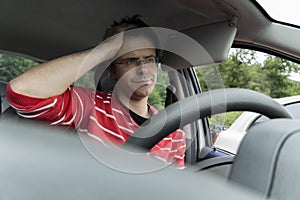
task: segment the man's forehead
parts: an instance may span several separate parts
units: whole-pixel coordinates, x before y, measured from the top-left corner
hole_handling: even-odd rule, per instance
[[[123,42],[123,44],[119,52],[119,55],[121,55],[129,52],[141,50],[146,49],[151,49],[151,51],[155,51],[155,46],[152,41],[148,38],[141,36],[139,37],[132,37],[126,38]]]
[[[153,56],[156,56],[156,52],[155,49],[151,48],[147,48],[143,49],[140,49],[128,52],[119,57],[119,59],[134,58],[145,58]]]

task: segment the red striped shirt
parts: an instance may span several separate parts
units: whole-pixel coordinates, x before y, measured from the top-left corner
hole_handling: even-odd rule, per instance
[[[95,139],[105,144],[111,142],[116,145],[121,145],[126,142],[127,138],[140,126],[131,118],[128,112],[111,93],[107,94],[90,89],[78,87],[71,87],[61,95],[51,97],[46,99],[29,97],[15,92],[11,89],[10,84],[8,84],[7,91],[7,99],[20,116],[27,118],[31,118],[43,120],[50,122],[51,125],[57,125],[76,128],[78,131],[83,132]],[[154,155],[167,162],[176,161],[177,167],[184,168],[184,155],[186,147],[185,135],[183,131],[178,129],[178,130],[170,134],[154,146],[150,151]],[[157,113],[154,107],[150,106],[150,108],[153,114]]]

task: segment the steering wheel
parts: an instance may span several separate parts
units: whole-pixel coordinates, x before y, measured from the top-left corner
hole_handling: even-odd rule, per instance
[[[153,116],[142,125],[129,137],[125,145],[135,145],[145,150],[145,151],[150,149],[162,139],[179,128],[187,124],[202,118],[208,117],[215,114],[233,111],[250,111],[259,113],[271,118],[292,118],[288,111],[280,104],[269,97],[261,93],[252,90],[236,88],[228,88],[222,89],[213,90],[188,97],[173,104],[161,111],[156,115]]]

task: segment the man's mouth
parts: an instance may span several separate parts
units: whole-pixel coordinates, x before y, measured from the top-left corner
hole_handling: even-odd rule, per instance
[[[134,78],[132,82],[134,83],[143,84],[148,84],[153,83],[153,77],[151,76],[152,77],[148,76],[150,77],[140,77],[135,79]]]

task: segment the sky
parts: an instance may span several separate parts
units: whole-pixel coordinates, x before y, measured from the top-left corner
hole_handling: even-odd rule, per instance
[[[267,12],[273,19],[284,22],[300,25],[300,15],[298,14],[299,12],[299,1],[297,0],[255,0],[258,2],[264,7]]]
[[[262,5],[270,16],[271,17],[276,20],[293,24],[295,24],[300,26],[300,15],[298,14],[299,10],[299,4],[298,0],[255,0],[258,2]],[[300,82],[300,74],[298,73],[292,72],[289,77],[291,80]]]
[[[300,74],[299,73],[291,72],[288,78],[291,80],[295,81],[300,82]]]

